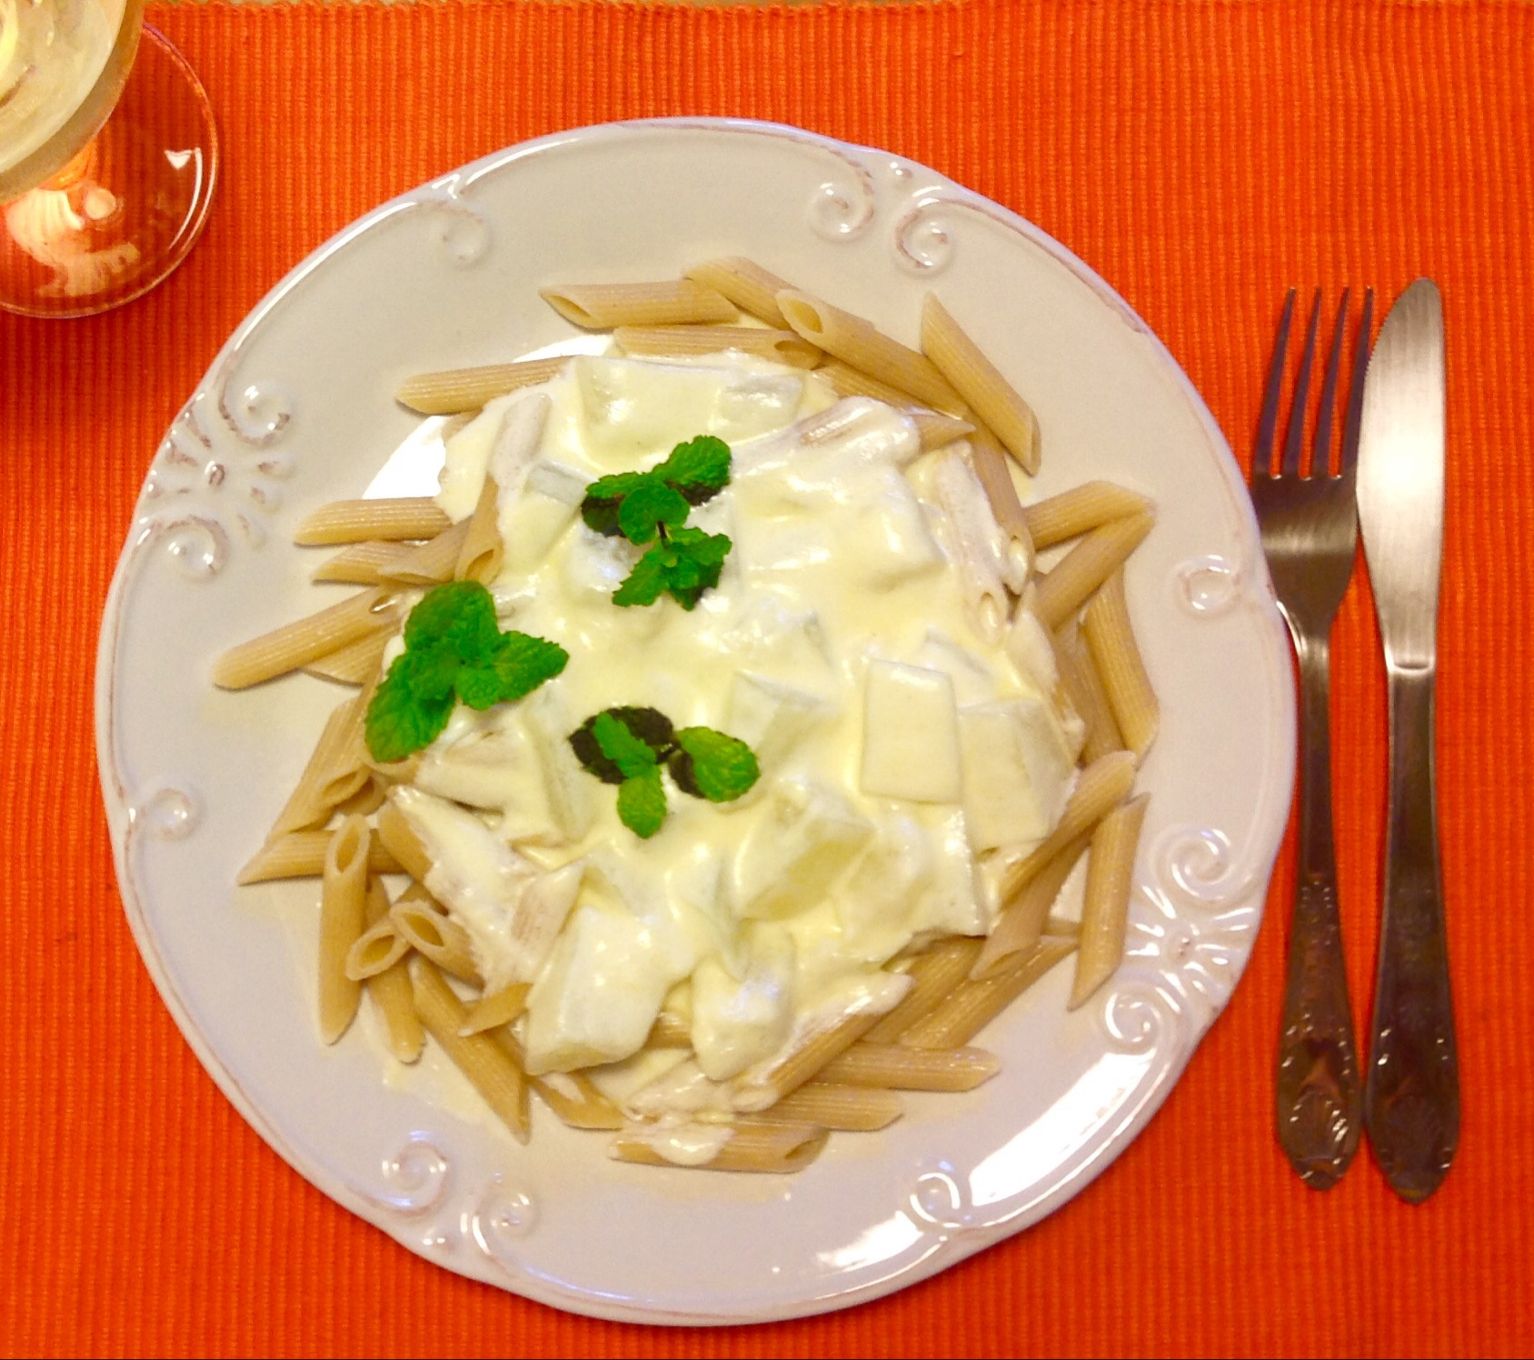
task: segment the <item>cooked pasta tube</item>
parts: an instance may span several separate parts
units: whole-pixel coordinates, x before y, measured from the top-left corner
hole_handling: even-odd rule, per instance
[[[500,571],[504,550],[498,519],[499,488],[493,476],[486,475],[476,507],[469,519],[454,570],[454,577],[459,580],[473,580],[485,584],[494,581]]]
[[[738,315],[736,307],[720,292],[687,278],[660,282],[561,285],[540,290],[540,296],[570,323],[589,330],[608,330],[629,326],[652,326],[682,324],[713,324],[734,322]]]
[[[1128,796],[1133,784],[1136,762],[1132,752],[1120,751],[1103,756],[1082,771],[1058,823],[1046,838],[1025,858],[1009,868],[1003,876],[999,892],[1001,901],[1010,901],[1063,849],[1080,836],[1092,830],[1107,813]]]
[[[319,507],[300,522],[294,537],[295,544],[306,546],[340,545],[372,541],[396,541],[429,538],[449,527],[450,519],[430,497],[338,500]]]
[[[624,1127],[624,1117],[616,1105],[606,1097],[586,1075],[580,1072],[552,1073],[530,1079],[534,1091],[567,1126],[589,1130],[616,1130]]]
[[[816,1081],[804,1084],[769,1108],[748,1118],[767,1122],[811,1124],[838,1131],[869,1132],[884,1128],[899,1118],[903,1112],[902,1100],[893,1090]]]
[[[831,359],[823,363],[814,371],[817,378],[825,380],[837,397],[867,397],[880,401],[897,409],[929,409],[916,401],[909,393],[901,391],[837,359]],[[957,413],[951,413],[958,419]]]
[[[424,1045],[424,1031],[414,1005],[412,988],[404,956],[403,941],[399,950],[386,967],[371,972],[365,977],[364,988],[384,1025],[391,1054],[400,1062],[411,1063],[418,1059]],[[370,880],[366,902],[366,920],[369,928],[363,938],[384,927],[398,940],[389,918],[390,900],[382,882],[375,877]],[[355,946],[348,960],[348,971],[357,952]]]
[[[346,974],[347,954],[365,927],[367,882],[367,854],[370,831],[362,817],[347,818],[331,836],[323,870],[319,939],[318,1008],[321,1034],[325,1043],[334,1043],[352,1023],[360,1000],[360,985]]]
[[[1024,513],[1035,547],[1043,549],[1090,531],[1114,520],[1152,512],[1152,502],[1146,497],[1112,482],[1089,481],[1027,506]]]
[[[405,891],[391,909],[391,918],[399,935],[415,950],[438,967],[463,981],[478,985],[482,982],[467,933],[438,908],[426,892],[417,885]]]
[[[293,831],[318,828],[328,821],[334,809],[353,795],[367,782],[369,772],[359,759],[359,743],[363,712],[360,695],[343,701],[333,709],[294,789],[268,834],[268,841]]]
[[[427,1031],[474,1086],[519,1142],[526,1142],[529,1134],[528,1082],[509,1045],[503,1044],[486,1034],[465,1035],[460,1032],[467,1010],[439,971],[425,957],[412,958],[409,968],[416,1010]]]
[[[1149,796],[1142,794],[1114,809],[1102,820],[1093,835],[1083,907],[1080,940],[1074,983],[1068,1003],[1070,1010],[1081,1006],[1115,972],[1123,958],[1135,856]]]
[[[1027,520],[1008,466],[1006,454],[988,431],[981,427],[970,436],[971,463],[988,500],[994,518],[1021,548],[1021,565],[1025,576],[1032,568],[1034,545],[1028,529]]]
[[[993,976],[1016,964],[1036,947],[1046,930],[1050,911],[1066,880],[1087,848],[1090,838],[1082,835],[1062,849],[1003,907],[970,972],[971,977],[981,979]]]
[[[386,582],[402,585],[429,587],[452,579],[472,521],[466,519],[445,530],[426,542],[409,546],[394,560],[380,569],[380,577]]]
[[[1044,577],[1038,588],[1037,609],[1042,620],[1051,628],[1057,627],[1075,612],[1112,572],[1118,569],[1151,530],[1155,517],[1149,513],[1141,513],[1107,523],[1093,530],[1076,544]]]
[[[982,947],[982,940],[959,936],[939,940],[914,959],[908,973],[913,985],[899,1003],[870,1027],[864,1037],[870,1043],[891,1044],[915,1024],[931,1013],[968,975]]]
[[[821,351],[792,330],[741,326],[623,326],[613,332],[614,342],[624,354],[663,358],[668,357],[710,355],[735,350],[801,369],[812,369],[822,359]]]
[[[322,874],[330,833],[323,830],[289,833],[263,846],[238,873],[236,883],[241,886],[290,878],[317,877]],[[368,871],[374,874],[399,873],[402,866],[375,835],[368,848]]]
[[[495,1028],[510,1023],[524,1012],[530,986],[525,983],[514,983],[482,996],[469,1009],[462,1032],[468,1034]]]
[[[921,450],[926,452],[945,447],[960,439],[973,436],[975,428],[970,422],[956,417],[923,409],[912,409],[910,417],[916,427]]]
[[[808,1125],[778,1124],[763,1122],[720,1126],[720,1133],[725,1136],[707,1161],[682,1163],[665,1157],[655,1144],[674,1135],[663,1129],[631,1128],[619,1134],[609,1146],[609,1155],[618,1160],[654,1166],[685,1166],[689,1169],[767,1173],[791,1173],[801,1169],[815,1159],[824,1147],[828,1134],[824,1128]]]
[[[939,372],[1030,475],[1037,472],[1039,465],[1038,425],[1032,409],[968,335],[963,330],[934,294],[929,293],[924,300],[921,322],[921,349]]]
[[[793,288],[791,284],[751,260],[741,257],[726,257],[704,262],[685,270],[683,275],[696,283],[720,293],[741,310],[773,327],[785,327],[787,323],[776,301],[777,293]]]
[[[1090,600],[1083,617],[1082,632],[1110,707],[1128,748],[1142,759],[1155,739],[1159,724],[1159,707],[1134,636],[1125,597],[1123,569],[1114,572]]]
[[[937,529],[954,564],[972,620],[983,637],[999,643],[1010,614],[1009,586],[1015,582],[1020,589],[1026,574],[1018,572],[1010,552],[1009,540],[993,516],[985,493],[967,457],[956,447],[935,454],[931,483],[941,515]]]
[[[347,976],[356,981],[365,981],[393,967],[410,951],[410,944],[398,931],[389,913],[386,893],[383,913],[379,915],[373,911],[374,887],[383,892],[379,879],[373,879],[369,889],[367,927],[350,948],[345,965]]]
[[[399,602],[387,589],[375,588],[358,593],[341,602],[227,650],[214,664],[213,680],[220,688],[240,690],[288,673],[375,632],[387,630],[398,620]]]
[[[818,1075],[828,1062],[865,1035],[877,1020],[877,1015],[854,1013],[812,1029],[795,1050],[764,1072],[751,1072],[737,1083],[736,1108],[749,1112],[769,1107]]]
[[[901,1044],[877,1045],[865,1041],[854,1045],[826,1065],[821,1074],[825,1081],[854,1086],[949,1092],[970,1090],[994,1075],[1001,1067],[995,1055],[980,1049],[957,1047],[941,1050],[921,1050]]]
[[[419,883],[424,884],[431,872],[433,863],[429,854],[407,818],[393,800],[389,800],[379,809],[375,823],[377,836],[407,873]]]
[[[408,547],[396,541],[368,540],[348,546],[316,567],[310,578],[317,583],[336,583],[366,585],[376,585],[382,583],[381,568],[398,558]]]
[[[405,406],[426,415],[447,415],[474,410],[497,398],[519,389],[549,381],[564,369],[569,361],[568,356],[557,357],[420,374],[407,379],[396,388],[396,399]]]
[[[1073,619],[1067,621],[1051,638],[1060,678],[1072,705],[1085,724],[1085,738],[1081,755],[1084,762],[1090,764],[1105,755],[1127,749],[1102,686],[1100,678]]]
[[[691,1026],[687,1020],[673,1012],[663,1011],[657,1018],[648,1036],[646,1046],[650,1048],[685,1048],[691,1046]]]
[[[1077,947],[1076,941],[1046,938],[1017,965],[991,978],[967,981],[925,1020],[904,1034],[900,1044],[919,1049],[950,1049],[967,1043],[1019,996]]]
[[[788,325],[811,343],[850,366],[936,410],[962,416],[966,409],[964,402],[929,359],[878,331],[870,322],[802,291],[786,290],[777,295],[777,303]]]
[[[312,661],[302,668],[307,674],[351,685],[362,686],[371,683],[380,673],[382,658],[391,636],[387,631],[380,630]]]

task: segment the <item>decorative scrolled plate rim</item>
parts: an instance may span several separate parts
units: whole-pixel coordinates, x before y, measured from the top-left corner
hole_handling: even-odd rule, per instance
[[[434,180],[362,217],[304,260],[258,304],[231,337],[168,434],[128,534],[103,617],[96,676],[98,762],[126,916],[152,979],[190,1046],[231,1102],[273,1149],[323,1192],[427,1260],[536,1300],[596,1317],[667,1324],[734,1323],[804,1316],[866,1301],[925,1278],[1045,1217],[1096,1178],[1151,1118],[1229,997],[1249,957],[1289,806],[1295,715],[1288,652],[1243,483],[1217,424],[1169,352],[1108,283],[1036,226],[915,162],[781,125],[722,119],[661,119],[576,129],[513,147]],[[488,1127],[377,1084],[346,1132],[363,1140],[341,1159],[324,1140],[337,1129],[285,1100],[280,1079],[307,1080],[319,1041],[275,1038],[258,1059],[231,1040],[238,1022],[200,992],[188,958],[217,967],[208,927],[185,910],[188,847],[234,862],[248,846],[222,848],[229,775],[185,754],[209,735],[200,709],[179,718],[184,737],[142,696],[149,680],[130,665],[143,641],[141,590],[170,610],[213,598],[247,554],[269,567],[305,497],[305,370],[270,382],[250,356],[279,354],[289,309],[372,251],[412,270],[469,279],[510,248],[495,188],[531,167],[564,178],[575,197],[620,191],[593,185],[590,165],[674,165],[684,152],[687,165],[747,166],[757,207],[788,184],[780,257],[786,275],[852,279],[874,312],[885,295],[905,289],[900,317],[874,319],[914,330],[915,290],[933,278],[988,298],[997,265],[1061,292],[1050,338],[1016,341],[1046,361],[1078,331],[1103,349],[1060,355],[1061,408],[1051,424],[1049,390],[1041,394],[1047,446],[1055,429],[1096,458],[1097,411],[1072,435],[1076,408],[1150,401],[1144,439],[1192,468],[1189,490],[1170,497],[1130,584],[1148,655],[1177,678],[1144,779],[1176,804],[1147,821],[1126,964],[1107,991],[1065,1019],[1065,969],[1056,969],[994,1035],[1004,1074],[968,1097],[912,1097],[907,1118],[878,1136],[837,1136],[820,1162],[789,1182],[619,1166],[603,1158],[599,1137],[542,1130],[525,1152]],[[638,1205],[641,1225],[676,1213],[702,1241],[692,1273],[626,1239],[620,1268],[596,1250],[561,1256],[587,1202],[594,1195],[594,1223]],[[158,669],[152,680],[196,703],[211,658],[196,652]],[[1228,675],[1202,680],[1194,637],[1235,649],[1249,692],[1235,695]],[[1024,1023],[1052,1025],[1044,1059],[1023,1078],[1007,1047]],[[1219,572],[1218,608],[1190,607],[1189,571]],[[340,1088],[378,1057],[363,1042],[325,1073]],[[700,174],[719,218],[751,219],[726,185]],[[706,227],[686,253],[750,253]],[[1235,784],[1236,796],[1200,805],[1184,793],[1200,783]],[[292,957],[264,966],[301,1009]],[[1061,481],[1106,474],[1094,464],[1060,470]],[[913,263],[913,222],[932,248]],[[1030,324],[1009,314],[995,344]],[[1228,804],[1246,816],[1239,829],[1223,824]],[[965,282],[964,269],[983,266],[985,287]],[[1146,456],[1143,479],[1171,476]],[[1192,710],[1206,739],[1189,741]]]

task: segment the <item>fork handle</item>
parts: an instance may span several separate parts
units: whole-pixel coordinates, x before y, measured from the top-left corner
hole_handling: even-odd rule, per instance
[[[1402,1198],[1417,1203],[1435,1191],[1447,1172],[1458,1142],[1459,1110],[1457,1047],[1452,1012],[1436,812],[1435,778],[1434,668],[1405,668],[1389,666],[1390,769],[1382,920],[1372,1026],[1373,1040],[1364,1109],[1371,1142],[1385,1178]]]
[[[1344,965],[1338,906],[1331,795],[1328,637],[1305,637],[1295,629],[1302,707],[1299,773],[1299,862],[1288,949],[1286,986],[1277,1067],[1277,1136],[1296,1173],[1312,1188],[1327,1189],[1339,1179],[1356,1153],[1361,1127],[1361,1092],[1353,1025]]]

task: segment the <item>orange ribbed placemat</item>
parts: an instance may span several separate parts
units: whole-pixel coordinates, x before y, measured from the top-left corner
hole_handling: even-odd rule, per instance
[[[1525,1224],[1534,1193],[1526,973],[1534,753],[1526,581],[1534,505],[1527,413],[1534,404],[1534,8],[1512,3],[1130,2],[972,3],[713,11],[586,2],[259,9],[159,7],[152,13],[205,79],[225,138],[225,174],[208,233],[180,274],[142,303],[89,322],[0,321],[0,567],[10,595],[0,669],[0,862],[5,865],[0,1178],[0,1352],[546,1354],[1525,1353],[1534,1342],[1534,1258]],[[1243,452],[1254,420],[1271,325],[1286,284],[1372,283],[1389,297],[1418,272],[1443,285],[1449,326],[1451,464],[1442,641],[1441,798],[1465,1097],[1462,1152],[1443,1190],[1420,1209],[1393,1200],[1367,1157],[1328,1195],[1301,1188],[1271,1136],[1271,1083],[1291,861],[1280,861],[1271,914],[1246,981],[1162,1112],[1122,1160],[1059,1215],[928,1283],[849,1313],[768,1328],[671,1333],[578,1320],[467,1282],[414,1258],[307,1186],[245,1126],[191,1057],[139,964],[117,901],[92,752],[91,683],[99,611],[138,485],[161,431],[242,314],[305,252],[375,203],[492,148],[573,124],[677,112],[749,115],[791,122],[924,161],[1031,217],[1095,265],[1163,336]],[[1360,589],[1345,608],[1337,641],[1338,833],[1352,979],[1361,1022],[1369,993],[1383,780],[1383,711],[1371,612]]]

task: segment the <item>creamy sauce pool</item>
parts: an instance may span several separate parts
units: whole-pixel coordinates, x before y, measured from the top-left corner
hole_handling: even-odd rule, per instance
[[[663,1007],[688,1019],[697,1060],[667,1076],[680,1055],[649,1059],[632,1108],[648,1115],[747,1108],[753,1081],[810,1031],[851,1012],[888,1010],[909,984],[882,966],[925,936],[988,930],[997,868],[1039,841],[1056,821],[1071,784],[1080,737],[1051,703],[1048,647],[1030,617],[1007,623],[960,523],[979,486],[954,450],[922,455],[913,423],[900,411],[863,398],[838,403],[814,376],[734,354],[691,364],[583,356],[549,384],[500,398],[448,441],[439,502],[456,522],[472,513],[488,471],[497,480],[505,561],[493,589],[502,624],[557,641],[571,654],[565,672],[523,701],[478,714],[461,706],[398,800],[437,862],[428,885],[469,933],[488,986],[533,982],[522,1038],[532,1073],[606,1065],[626,1074]],[[643,550],[586,529],[577,510],[586,484],[605,473],[653,467],[680,441],[715,433],[733,448],[732,482],[688,521],[734,540],[721,580],[690,613],[665,596],[651,607],[617,608],[610,597]],[[751,744],[762,767],[758,784],[737,803],[711,804],[668,787],[669,815],[657,836],[642,841],[617,820],[615,790],[581,769],[566,738],[587,717],[613,705],[652,705],[679,725],[714,726]],[[1003,574],[1020,570],[995,543],[985,546]]]

